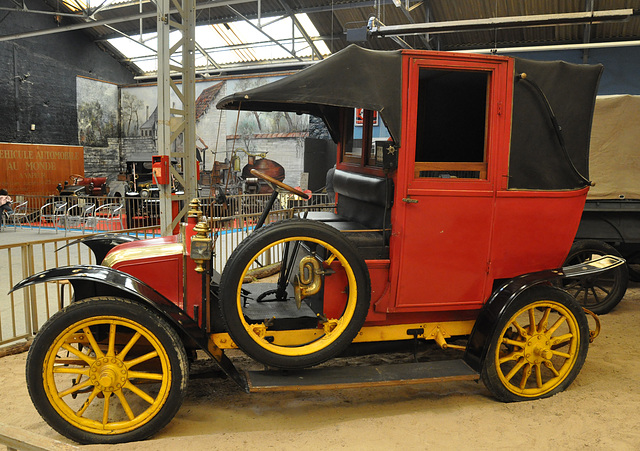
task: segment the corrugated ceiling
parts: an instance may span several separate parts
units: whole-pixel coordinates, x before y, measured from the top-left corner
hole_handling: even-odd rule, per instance
[[[332,52],[338,51],[349,45],[346,34],[347,30],[365,27],[370,17],[375,17],[386,25],[394,25],[429,22],[442,22],[469,19],[566,13],[631,8],[640,11],[640,0],[427,0],[397,0],[399,7],[389,0],[262,0],[260,14],[263,22],[273,17],[295,13],[306,13],[317,29],[318,33]],[[640,16],[635,15],[628,21],[566,26],[562,25],[474,31],[466,31],[403,37],[412,48],[428,48],[446,50],[480,49],[538,45],[590,43],[640,39]],[[94,20],[104,20],[128,17],[132,19],[109,26],[100,25],[85,30],[93,39],[103,42],[122,34],[133,35],[155,31],[156,17],[151,17],[141,20],[136,17],[140,10],[144,13],[155,13],[155,4],[147,0],[135,3],[120,1],[115,5],[94,12],[91,19],[67,17],[62,17],[62,25]],[[255,20],[258,16],[258,1],[220,0],[216,2],[197,0],[197,24],[221,24],[246,18]],[[371,38],[359,44],[374,49],[396,49],[400,47],[394,39],[386,38]],[[49,0],[51,7],[60,10],[62,4]]]

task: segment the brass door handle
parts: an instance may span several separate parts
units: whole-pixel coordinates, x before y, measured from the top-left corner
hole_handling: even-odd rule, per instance
[[[407,198],[403,198],[402,201],[408,203],[418,203],[418,200],[416,199],[412,199],[408,197]]]

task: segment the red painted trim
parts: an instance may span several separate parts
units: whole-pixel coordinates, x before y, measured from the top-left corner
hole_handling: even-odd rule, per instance
[[[574,198],[585,197],[590,187],[585,187],[577,190],[554,191],[530,190],[505,190],[497,192],[497,196],[501,198]]]

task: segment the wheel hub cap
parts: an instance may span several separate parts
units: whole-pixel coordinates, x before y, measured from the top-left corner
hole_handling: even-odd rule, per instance
[[[103,357],[98,359],[91,365],[90,374],[90,378],[93,384],[99,389],[104,392],[110,392],[121,389],[124,386],[128,379],[128,372],[123,362],[114,357]]]
[[[525,348],[525,358],[529,364],[539,364],[546,360],[550,360],[553,354],[549,338],[542,334],[537,334],[530,337],[527,341]]]

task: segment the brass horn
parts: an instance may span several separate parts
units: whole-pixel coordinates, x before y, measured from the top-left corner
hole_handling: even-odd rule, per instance
[[[320,290],[322,284],[321,279],[321,275],[324,273],[317,259],[312,256],[307,256],[302,258],[299,264],[299,274],[296,276],[293,284],[296,303],[298,309],[301,308],[302,299],[315,294]]]

